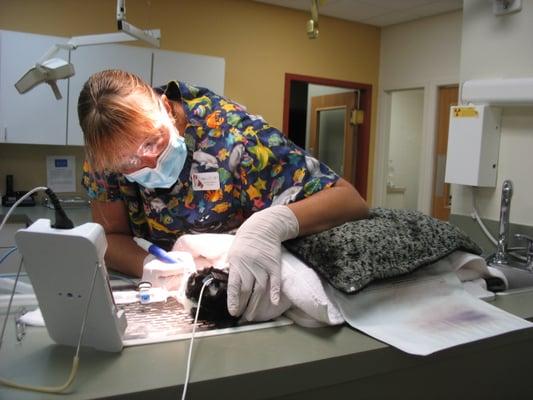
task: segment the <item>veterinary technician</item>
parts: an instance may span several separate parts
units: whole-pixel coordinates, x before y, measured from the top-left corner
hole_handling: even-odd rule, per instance
[[[268,296],[274,305],[279,301],[281,243],[288,239],[321,231],[354,219],[367,217],[368,207],[355,188],[326,166],[295,145],[259,116],[247,112],[245,107],[207,89],[173,81],[162,87],[153,88],[134,74],[118,70],[107,70],[92,75],[84,85],[78,100],[78,114],[84,137],[87,158],[83,168],[83,185],[90,196],[93,220],[104,227],[108,244],[105,263],[112,268],[130,275],[141,276],[147,253],[135,244],[132,237],[142,237],[167,250],[171,250],[177,237],[185,233],[236,231],[236,238],[229,252],[228,308],[231,314],[253,320],[255,309],[261,296]]]

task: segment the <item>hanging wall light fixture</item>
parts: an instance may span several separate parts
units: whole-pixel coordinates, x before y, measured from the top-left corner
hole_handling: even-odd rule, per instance
[[[314,39],[318,38],[319,33],[318,24],[319,7],[318,2],[320,0],[311,0],[311,19],[307,21],[307,34],[310,39]]]

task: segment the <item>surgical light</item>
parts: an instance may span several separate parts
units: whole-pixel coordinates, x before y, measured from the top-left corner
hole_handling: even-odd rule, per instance
[[[43,62],[42,64],[37,64],[22,76],[15,86],[19,93],[25,93],[41,83],[44,82],[50,85],[57,100],[62,98],[61,94],[57,85],[57,80],[69,78],[75,74],[74,66],[59,58],[53,58]]]
[[[73,37],[66,43],[59,43],[52,46],[36,63],[32,68],[28,71],[16,82],[15,87],[20,94],[25,93],[42,83],[50,84],[55,96],[58,100],[62,98],[61,94],[57,85],[57,80],[71,78],[75,73],[75,69],[73,64],[59,58],[51,58],[61,49],[74,50],[81,46],[85,46],[130,41],[141,40],[155,47],[160,47],[160,30],[142,30],[127,22],[125,12],[125,0],[117,0],[117,13],[116,13],[118,32],[113,33],[78,36]]]

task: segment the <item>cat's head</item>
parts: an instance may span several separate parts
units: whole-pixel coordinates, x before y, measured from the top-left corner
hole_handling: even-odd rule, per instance
[[[231,316],[227,308],[227,293],[228,273],[222,270],[213,267],[209,267],[191,274],[188,279],[185,294],[188,299],[198,304],[199,296],[203,285],[209,278],[213,278],[211,282],[205,287],[200,305],[199,319],[212,322],[218,327],[227,327],[237,325],[239,318]],[[191,315],[194,317],[197,307],[191,308]]]

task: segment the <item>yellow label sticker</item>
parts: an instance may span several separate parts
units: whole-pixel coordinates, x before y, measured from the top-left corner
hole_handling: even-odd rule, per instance
[[[453,107],[452,110],[453,116],[456,118],[460,118],[477,117],[480,115],[479,114],[475,107]]]

